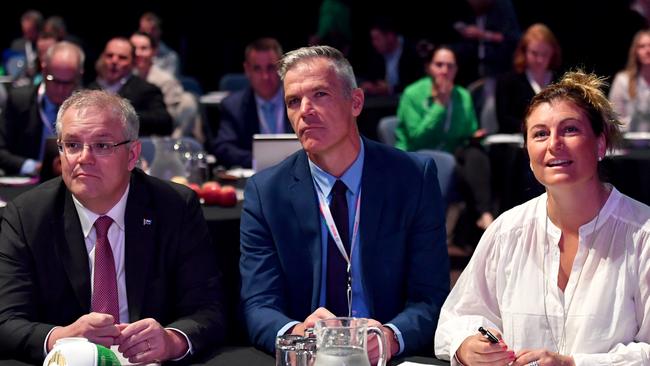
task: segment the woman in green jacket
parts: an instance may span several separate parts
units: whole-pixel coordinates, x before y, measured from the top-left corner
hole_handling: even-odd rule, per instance
[[[478,144],[470,144],[470,139],[483,137],[485,132],[479,128],[471,97],[466,89],[453,83],[458,69],[454,51],[446,46],[440,46],[433,51],[428,68],[429,75],[408,86],[401,97],[397,113],[399,121],[396,131],[396,147],[409,151],[416,151],[425,149],[445,151],[454,155],[457,163],[456,175],[459,179],[459,187],[467,186],[467,192],[460,190],[467,202],[473,206],[478,214],[477,226],[484,229],[493,221],[491,197],[490,172],[490,163],[487,155]]]

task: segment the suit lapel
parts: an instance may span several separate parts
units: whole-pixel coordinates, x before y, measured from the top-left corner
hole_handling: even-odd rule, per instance
[[[244,102],[242,113],[244,114],[244,120],[247,125],[246,127],[251,135],[260,133],[260,123],[259,116],[257,112],[257,104],[255,98],[254,92],[250,88],[246,90],[246,94],[243,98]]]
[[[377,234],[380,228],[383,209],[386,196],[386,187],[377,183],[382,181],[382,177],[386,174],[386,167],[381,166],[381,159],[377,156],[377,152],[374,143],[364,138],[364,142],[365,154],[361,185],[361,192],[360,235],[360,252],[363,277],[365,282],[364,287],[369,309],[371,315],[375,313],[373,300],[375,297],[372,291],[377,287],[372,284],[373,278],[372,274],[374,269],[383,264],[373,259],[381,255],[380,243],[377,242]]]
[[[297,262],[309,266],[312,272],[312,282],[314,285],[312,289],[312,307],[318,305],[320,296],[321,270],[322,264],[320,219],[317,206],[312,177],[309,168],[307,156],[304,152],[300,152],[295,162],[293,169],[293,180],[289,185],[289,195],[296,219],[302,231],[301,237],[307,239],[301,241],[300,247],[305,243],[307,251],[306,255],[310,256],[311,261]]]
[[[64,194],[63,207],[63,214],[61,218],[55,218],[53,225],[54,230],[57,234],[58,238],[56,241],[57,249],[66,273],[76,296],[83,309],[90,310],[90,303],[91,291],[90,278],[89,259],[81,226],[79,219],[71,194],[66,190]],[[63,232],[57,229],[63,227]]]
[[[361,248],[364,252],[372,248],[365,248],[375,241],[379,227],[382,210],[384,203],[386,187],[377,183],[382,181],[382,177],[386,174],[385,168],[380,165],[381,161],[377,156],[376,147],[368,140],[364,139],[365,154],[361,185],[361,218],[360,222]]]
[[[147,276],[151,262],[155,254],[155,234],[158,223],[157,216],[148,204],[150,200],[149,194],[138,177],[142,173],[134,172],[132,176],[125,214],[125,266],[126,284],[129,313],[129,320],[134,321],[141,318],[142,305],[147,283]]]

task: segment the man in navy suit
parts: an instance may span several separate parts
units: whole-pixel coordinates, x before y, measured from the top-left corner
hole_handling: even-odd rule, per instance
[[[303,148],[276,166],[258,173],[247,182],[241,225],[241,248],[242,300],[246,326],[253,344],[269,352],[273,352],[275,337],[287,333],[302,334],[319,319],[335,316],[350,316],[370,318],[370,324],[381,327],[388,339],[390,355],[429,352],[440,308],[449,290],[449,271],[443,208],[433,160],[397,150],[360,137],[356,123],[364,102],[364,92],[357,87],[352,67],[339,51],[326,45],[303,48],[287,53],[280,62],[279,73],[283,81],[288,116]],[[372,363],[376,362],[378,356],[377,339],[372,337],[367,348]]]
[[[223,338],[223,312],[214,250],[196,195],[185,187],[150,177],[135,167],[141,148],[138,138],[138,118],[134,109],[125,99],[107,92],[86,90],[72,95],[62,104],[56,128],[62,165],[62,177],[44,183],[13,200],[4,211],[0,234],[0,358],[9,357],[40,364],[59,338],[83,337],[108,347],[113,346],[134,364],[183,359],[210,349]]]
[[[7,175],[38,175],[41,168],[41,161],[45,152],[45,142],[48,137],[54,137],[54,125],[59,107],[81,84],[85,55],[81,48],[69,42],[63,41],[50,46],[42,62],[42,71],[43,81],[37,85],[31,85],[15,88],[10,91],[6,107],[0,115],[0,167]]]
[[[162,92],[158,87],[133,74],[135,66],[135,48],[127,38],[115,37],[108,41],[103,52],[96,64],[98,74],[96,80],[87,86],[91,89],[102,89],[114,94],[117,94],[126,99],[133,105],[140,119],[140,136],[159,135],[166,136],[171,134],[173,130],[173,121],[165,106]]]
[[[291,132],[291,128],[285,113],[282,91],[276,65],[282,54],[282,49],[278,41],[272,38],[261,38],[248,45],[245,50],[245,60],[243,68],[251,86],[233,93],[224,99],[220,106],[221,118],[217,135],[212,143],[212,148],[219,164],[227,166],[240,166],[246,168],[252,168],[252,142],[254,134],[283,133]]]

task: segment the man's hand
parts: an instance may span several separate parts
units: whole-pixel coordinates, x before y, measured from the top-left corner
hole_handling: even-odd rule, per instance
[[[47,352],[51,350],[58,339],[68,337],[83,337],[94,343],[109,347],[114,344],[117,337],[120,336],[120,331],[114,323],[114,319],[112,315],[95,312],[81,316],[77,321],[67,326],[55,328],[49,336],[47,344]]]
[[[386,340],[387,345],[386,354],[387,355],[386,364],[399,350],[399,343],[395,339],[394,333],[392,329],[383,325],[374,319],[368,319],[368,327],[376,327],[382,331]],[[367,348],[368,356],[371,364],[373,365],[377,364],[380,356],[379,347],[379,338],[374,334],[368,336]]]
[[[189,347],[184,336],[172,330],[164,329],[155,319],[147,318],[135,322],[130,324],[123,324],[117,325],[122,334],[115,340],[119,346],[118,351],[132,363],[144,363],[159,362],[178,358],[184,355],[187,351]]]
[[[313,313],[306,318],[304,322],[299,324],[295,325],[291,331],[291,334],[294,334],[304,336],[305,329],[309,328],[313,328],[318,320],[326,319],[335,317],[335,315],[325,308],[321,307],[316,309]]]

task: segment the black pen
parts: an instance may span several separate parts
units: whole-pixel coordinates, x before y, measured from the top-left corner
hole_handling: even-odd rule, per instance
[[[487,338],[490,342],[491,343],[499,343],[499,339],[495,336],[488,330],[484,328],[482,326],[478,328],[478,331]]]

